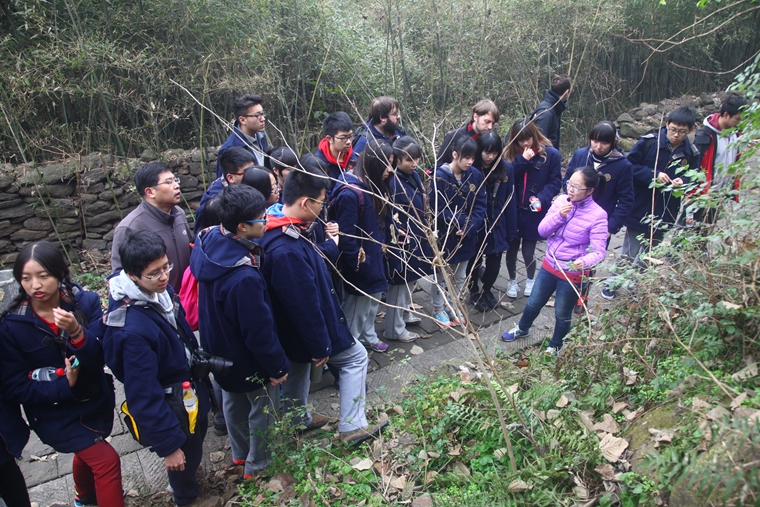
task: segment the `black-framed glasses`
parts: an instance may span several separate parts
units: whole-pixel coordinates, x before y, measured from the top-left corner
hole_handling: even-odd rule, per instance
[[[155,280],[159,278],[165,274],[168,275],[174,266],[170,261],[165,268],[159,270],[158,272],[145,275],[141,275],[141,277],[151,281]]]
[[[248,220],[243,220],[243,222],[248,224],[263,223],[267,223],[267,219],[266,217],[262,219]]]
[[[688,135],[689,131],[688,129],[679,129],[671,127],[667,127],[667,131],[668,133],[680,136],[684,136]]]
[[[248,115],[240,115],[247,118],[248,117],[252,117],[258,119],[262,119],[260,118],[266,117],[266,113],[264,111],[260,111],[260,112],[254,114]]]
[[[348,134],[350,135],[340,136],[334,136],[334,139],[344,142],[351,141],[353,140],[353,134]]]
[[[325,206],[327,205],[327,201],[325,200],[319,200],[314,198],[308,197],[308,199],[315,203],[320,205],[324,207]]]

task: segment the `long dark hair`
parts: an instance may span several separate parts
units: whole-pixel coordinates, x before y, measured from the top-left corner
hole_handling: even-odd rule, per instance
[[[489,130],[479,135],[477,142],[478,146],[474,166],[481,171],[489,184],[492,184],[494,180],[504,180],[507,176],[507,171],[499,158],[503,150],[503,147],[500,135],[493,130]],[[494,161],[491,166],[487,168],[483,167],[482,152],[489,153],[495,153],[497,157]]]
[[[368,140],[355,171],[356,176],[362,179],[372,193],[373,204],[378,217],[379,223],[383,223],[387,213],[386,201],[389,197],[389,188],[387,180],[383,180],[382,176],[386,169],[391,163],[394,152],[393,148],[390,144],[383,140],[370,139]]]
[[[86,319],[77,304],[73,284],[70,277],[70,272],[62,251],[53,243],[42,240],[25,245],[18,254],[13,267],[13,275],[16,281],[21,284],[24,267],[31,260],[38,262],[51,276],[57,279],[74,306],[74,316],[81,326],[88,326]],[[0,317],[0,321],[12,310],[29,297],[21,286],[18,296],[9,305]]]

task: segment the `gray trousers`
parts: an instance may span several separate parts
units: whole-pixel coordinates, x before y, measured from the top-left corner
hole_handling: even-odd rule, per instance
[[[352,347],[330,358],[329,363],[339,369],[340,381],[340,399],[339,432],[346,432],[366,427],[367,423],[365,412],[367,367],[369,362],[366,349],[357,342]],[[282,385],[282,393],[284,410],[286,414],[292,414],[294,425],[308,425],[312,419],[307,404],[310,385],[310,377],[311,363],[298,363],[292,362],[288,378]]]
[[[223,405],[223,391],[221,387],[214,378],[213,383],[212,382],[215,397],[218,404]],[[222,409],[214,413],[214,425],[226,425],[225,420],[223,406]]]
[[[627,226],[621,250],[621,256],[632,262],[636,265],[642,267],[646,267],[647,263],[642,261],[640,257],[649,253],[651,249],[659,244],[663,241],[664,233],[655,231],[652,237],[652,244],[650,248],[649,242],[650,234],[648,231],[641,231],[631,230]],[[642,240],[637,237],[643,235]]]
[[[441,289],[445,289],[446,285],[442,274],[439,269],[435,276],[433,286],[431,290],[431,300],[435,313],[443,312],[445,305],[445,295]],[[467,272],[467,261],[448,265],[454,274],[453,284],[457,292],[455,297],[459,297],[465,283]]]
[[[404,314],[410,307],[412,296],[412,286],[404,285],[389,285],[386,297],[386,312],[384,337],[393,340],[403,335],[406,331],[406,324],[404,320]]]
[[[271,453],[268,449],[267,440],[267,428],[274,423],[274,417],[279,406],[280,400],[279,386],[275,387],[268,382],[265,387],[252,392],[242,393],[234,393],[223,390],[223,407],[233,459],[241,461],[245,460],[245,475],[252,475],[267,467],[271,458]]]
[[[375,328],[375,320],[378,312],[381,293],[370,294],[371,297],[360,295],[346,294],[343,309],[349,329],[353,338],[369,345],[373,345],[379,341]]]

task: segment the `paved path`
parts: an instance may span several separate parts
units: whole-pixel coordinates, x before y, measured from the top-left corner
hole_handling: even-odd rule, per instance
[[[463,361],[474,356],[469,340],[448,331],[441,331],[435,323],[424,318],[420,326],[408,326],[411,331],[430,336],[412,343],[390,342],[390,349],[386,354],[371,353],[370,372],[368,376],[370,402],[389,402],[397,398],[406,383],[417,375],[427,376],[444,361],[459,358]],[[57,454],[33,435],[24,451],[20,466],[26,479],[32,501],[44,507],[56,502],[72,504],[74,487],[71,472],[72,454]],[[500,340],[500,334],[516,321],[527,300],[522,294],[513,300],[504,296],[507,284],[507,269],[503,267],[494,288],[505,304],[493,311],[483,314],[472,312],[471,318],[491,354],[500,349],[508,354],[538,342],[549,336],[554,324],[553,308],[548,307],[543,310],[529,337],[507,344]],[[121,455],[124,490],[144,495],[163,491],[167,484],[163,461],[147,449],[143,448],[132,439],[117,414],[110,442]],[[318,412],[337,418],[338,394],[332,387],[332,376],[326,373],[322,382],[313,386],[310,401]],[[206,470],[212,470],[229,460],[229,450],[222,463],[210,463],[209,454],[214,451],[226,451],[226,437],[217,437],[210,430],[205,440]],[[430,298],[425,289],[426,283],[421,280],[413,299],[415,304],[421,305],[424,311],[430,311]],[[123,387],[117,382],[117,407],[124,398]],[[523,289],[525,274],[518,260],[518,279]],[[417,355],[409,353],[414,345],[422,348],[423,352]],[[383,319],[377,319],[378,335],[382,337]],[[539,244],[538,259],[542,258],[544,244]],[[598,287],[592,293],[592,302],[598,295]],[[620,245],[617,237],[612,246]]]

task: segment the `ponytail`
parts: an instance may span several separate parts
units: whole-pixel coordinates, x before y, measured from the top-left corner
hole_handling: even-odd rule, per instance
[[[597,200],[603,196],[606,188],[606,175],[589,166],[585,166],[575,171],[580,173],[584,179],[585,185],[588,188],[593,188],[595,197]]]

